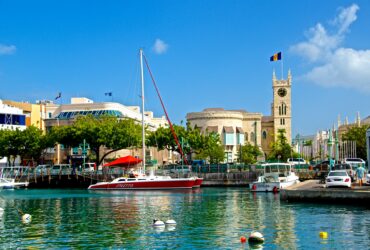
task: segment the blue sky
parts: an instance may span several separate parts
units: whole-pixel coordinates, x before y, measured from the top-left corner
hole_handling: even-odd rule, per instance
[[[113,100],[128,105],[140,105],[138,48],[143,47],[150,63],[169,114],[175,124],[185,119],[186,113],[202,110],[209,107],[222,107],[226,109],[242,109],[269,115],[272,98],[271,77],[275,67],[277,78],[281,77],[280,63],[269,63],[269,56],[282,50],[284,62],[284,77],[290,67],[293,77],[292,96],[293,134],[309,134],[332,127],[339,113],[343,122],[346,115],[352,123],[358,110],[363,118],[369,114],[370,100],[370,1],[237,1],[233,0],[183,1],[0,1],[0,98],[34,102],[41,99],[54,99],[58,92],[62,92],[62,103],[68,103],[71,96],[82,96],[90,98],[97,102],[112,100],[103,93],[113,91]],[[157,116],[164,114],[147,76],[146,93],[147,109],[153,110]]]

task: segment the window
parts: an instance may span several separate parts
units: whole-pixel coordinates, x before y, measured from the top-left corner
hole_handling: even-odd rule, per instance
[[[254,142],[255,140],[255,135],[252,131],[250,134],[250,141]]]
[[[266,139],[267,137],[267,133],[268,132],[264,131],[262,133],[262,139]]]

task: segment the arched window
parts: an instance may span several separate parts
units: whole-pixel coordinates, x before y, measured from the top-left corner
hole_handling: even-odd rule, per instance
[[[251,132],[250,135],[250,141],[253,142],[255,141],[255,136],[254,132]]]
[[[248,133],[246,131],[245,136],[245,141],[248,141]]]
[[[279,115],[286,115],[287,111],[287,107],[285,103],[282,103],[279,107]]]
[[[268,132],[264,131],[262,133],[262,139],[266,139],[267,137],[267,133]]]

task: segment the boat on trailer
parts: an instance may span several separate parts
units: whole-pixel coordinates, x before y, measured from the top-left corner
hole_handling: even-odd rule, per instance
[[[299,182],[299,177],[293,172],[292,165],[288,163],[266,163],[261,165],[263,168],[263,174],[258,177],[257,181],[250,184],[250,190],[253,192],[277,192],[285,188],[293,185]]]

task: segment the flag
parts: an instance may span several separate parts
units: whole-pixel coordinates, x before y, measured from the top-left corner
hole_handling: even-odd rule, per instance
[[[59,92],[57,96],[56,95],[55,100],[59,99],[60,97],[61,99],[61,92]]]
[[[106,94],[105,92],[105,96],[112,96],[112,92],[107,92]]]
[[[277,61],[282,59],[282,57],[281,52],[279,52],[270,57],[270,61]]]

